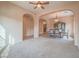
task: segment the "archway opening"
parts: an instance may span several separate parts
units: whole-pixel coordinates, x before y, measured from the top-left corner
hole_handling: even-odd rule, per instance
[[[28,39],[26,38],[30,38],[34,36],[34,23],[33,16],[29,14],[24,14],[23,17],[23,40]]]
[[[47,35],[47,21],[44,19],[40,19],[39,22],[39,33],[40,37],[42,34],[43,36]]]
[[[47,36],[51,36],[54,37],[52,36],[59,38],[65,38],[71,40],[75,39],[74,38],[74,13],[70,10],[62,10],[60,11],[59,11],[51,13],[46,14],[40,17],[42,19],[46,20],[47,22]],[[56,26],[55,27],[55,25],[56,25]],[[55,32],[56,32],[56,33],[55,34]]]

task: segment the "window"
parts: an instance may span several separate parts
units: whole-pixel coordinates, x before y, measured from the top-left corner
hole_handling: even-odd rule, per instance
[[[6,40],[5,42],[6,38],[6,32],[3,26],[1,24],[0,27],[0,51],[6,44]]]
[[[1,24],[0,27],[0,37],[4,39],[6,39],[6,34],[5,30]]]

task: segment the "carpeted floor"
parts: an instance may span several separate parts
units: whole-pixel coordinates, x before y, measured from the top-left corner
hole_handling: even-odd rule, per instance
[[[74,46],[72,41],[64,40],[65,39],[60,39],[46,38],[41,37],[37,39],[32,39],[26,40],[23,42],[15,45],[11,47],[8,55],[8,58],[75,58],[79,57],[79,49],[78,48]]]

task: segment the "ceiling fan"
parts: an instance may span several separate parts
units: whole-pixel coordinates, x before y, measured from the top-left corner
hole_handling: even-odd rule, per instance
[[[29,4],[33,4],[34,5],[34,9],[38,8],[39,7],[43,9],[45,9],[44,5],[46,5],[50,3],[47,1],[38,1],[36,2],[29,2]]]

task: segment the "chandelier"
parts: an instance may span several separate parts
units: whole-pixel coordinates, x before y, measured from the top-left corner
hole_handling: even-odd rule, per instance
[[[54,21],[57,22],[59,21],[58,18],[57,14],[56,12],[56,17]]]
[[[38,1],[36,2],[29,2],[29,4],[33,4],[34,5],[34,9],[39,8],[45,9],[44,5],[46,5],[50,3],[47,1]]]

